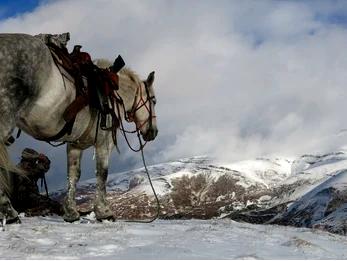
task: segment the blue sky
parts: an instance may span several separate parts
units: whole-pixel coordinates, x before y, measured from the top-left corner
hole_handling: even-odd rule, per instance
[[[0,19],[6,19],[6,18],[15,16],[23,13],[32,11],[33,9],[39,5],[40,1],[38,0],[0,0]]]

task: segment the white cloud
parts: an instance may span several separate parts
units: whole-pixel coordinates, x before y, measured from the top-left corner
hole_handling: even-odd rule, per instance
[[[30,13],[0,22],[0,32],[53,33],[71,31],[71,45],[79,43],[95,57],[111,58],[121,52],[127,63],[144,77],[152,70],[156,70],[156,80],[158,103],[159,138],[149,148],[151,162],[198,154],[208,154],[230,160],[271,153],[294,154],[315,150],[335,149],[339,146],[335,134],[346,127],[344,116],[347,80],[345,72],[347,61],[344,50],[347,45],[347,31],[342,25],[325,23],[328,16],[347,8],[343,1],[336,2],[336,6],[327,8],[324,1],[307,2],[292,1],[110,1],[65,1],[48,2]],[[134,157],[124,151],[122,158]],[[333,137],[329,143],[325,137]]]

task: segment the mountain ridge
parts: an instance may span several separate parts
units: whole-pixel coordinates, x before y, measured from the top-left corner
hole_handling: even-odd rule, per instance
[[[215,160],[205,156],[186,158],[175,161],[148,166],[153,183],[161,202],[161,210],[160,217],[165,219],[188,218],[208,219],[213,218],[229,218],[239,221],[264,224],[277,224],[324,229],[332,232],[346,235],[347,205],[344,200],[347,199],[347,153],[342,151],[325,154],[309,154],[296,158],[260,158],[236,162],[231,164],[215,163]],[[130,219],[147,218],[155,214],[155,204],[151,189],[145,177],[145,171],[143,167],[135,170],[110,175],[107,182],[108,198],[116,219]],[[81,211],[91,211],[96,179],[91,179],[78,184],[77,200]],[[62,200],[65,192],[61,190],[52,194],[53,198]]]

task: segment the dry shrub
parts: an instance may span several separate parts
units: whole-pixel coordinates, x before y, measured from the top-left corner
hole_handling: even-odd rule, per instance
[[[172,189],[171,197],[175,205],[179,207],[190,207],[194,206],[199,205],[202,199],[202,195],[207,186],[207,176],[203,174],[200,174],[195,176],[190,177],[186,175],[176,179],[172,180],[172,184],[173,188]]]
[[[209,190],[207,195],[211,201],[215,201],[219,196],[225,196],[225,198],[229,198],[229,200],[232,196],[233,192],[237,195],[242,195],[245,193],[245,189],[241,186],[236,184],[238,180],[235,179],[229,175],[224,174],[219,177],[211,186]]]
[[[233,199],[233,194],[238,193],[244,193],[244,188],[236,184],[237,180],[233,179],[230,175],[222,175],[216,179],[212,179],[206,174],[203,173],[196,175],[190,177],[186,175],[172,180],[172,191],[170,195],[174,206],[179,213],[179,216],[183,216],[187,218],[210,218],[219,215],[218,210],[220,207],[229,204]],[[221,195],[223,200],[217,200]]]

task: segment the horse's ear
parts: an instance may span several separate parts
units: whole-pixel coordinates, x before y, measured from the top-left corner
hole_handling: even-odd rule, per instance
[[[155,72],[153,70],[148,76],[146,81],[148,86],[151,86],[153,84],[154,80],[154,76]]]

